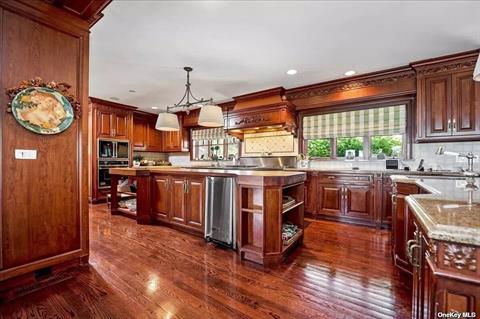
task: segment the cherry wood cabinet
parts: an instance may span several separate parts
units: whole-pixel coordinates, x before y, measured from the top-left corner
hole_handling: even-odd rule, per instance
[[[196,232],[203,232],[204,228],[205,178],[196,176],[172,175],[154,174],[152,177],[152,214],[153,218],[161,222],[183,227]]]
[[[317,205],[316,214],[318,217],[368,225],[375,225],[376,208],[375,201],[375,191],[374,176],[362,174],[320,174],[318,177],[316,202],[317,200]]]
[[[172,191],[171,189],[171,200],[170,221],[173,223],[186,224],[186,180],[184,176],[175,176],[171,178]]]
[[[343,186],[339,185],[331,184],[321,184],[318,188],[318,197],[319,201],[318,210],[318,214],[325,215],[341,216],[343,213]]]
[[[185,206],[186,214],[186,219],[185,221],[188,226],[202,230],[204,226],[204,198],[205,196],[204,192],[205,188],[204,183],[204,178],[195,178],[191,177],[186,180]]]
[[[392,194],[393,188],[391,178],[384,175],[381,187],[383,188],[381,193],[382,197],[381,216],[381,227],[386,228],[391,228],[392,224],[393,205],[392,204]]]
[[[417,72],[417,141],[422,142],[480,140],[480,82],[473,81],[472,77],[475,64],[478,56],[478,52],[470,52],[463,55],[459,55],[433,60],[429,60],[412,64]]]
[[[411,277],[413,272],[412,267],[408,259],[406,248],[409,240],[413,240],[414,234],[413,216],[407,205],[405,198],[412,194],[417,194],[421,192],[418,186],[414,184],[404,183],[398,183],[394,182],[392,192],[393,217],[392,220],[392,256],[395,265],[401,272],[402,281],[408,286],[411,284]]]
[[[155,128],[156,122],[156,118],[151,118],[147,121],[146,140],[146,150],[149,151],[155,152],[159,152],[163,151],[163,132],[160,131]]]
[[[93,107],[95,111],[96,123],[96,137],[100,138],[121,139],[130,139],[130,132],[132,125],[132,109],[128,107],[116,106],[112,106],[113,103],[93,98],[91,98]]]
[[[155,175],[152,180],[152,213],[160,219],[164,221],[169,221],[170,201],[170,185],[171,181],[169,176]]]
[[[476,263],[480,258],[480,251],[477,246],[454,242],[439,241],[430,239],[412,212],[414,232],[413,237],[406,248],[413,273],[412,290],[412,318],[416,319],[431,318],[438,318],[438,313],[461,313],[463,318],[474,318],[480,311],[480,287],[479,283],[480,273]]]
[[[132,145],[134,150],[147,150],[147,140],[148,120],[145,118],[134,114],[133,119],[133,124]]]
[[[344,188],[344,215],[348,217],[353,218],[365,220],[369,220],[373,219],[373,185],[363,185],[361,186],[349,186]]]
[[[312,214],[316,214],[317,212],[317,183],[318,185],[317,178],[318,174],[315,172],[308,172],[307,174],[307,178],[304,184],[305,185],[304,196],[304,209],[306,213]]]

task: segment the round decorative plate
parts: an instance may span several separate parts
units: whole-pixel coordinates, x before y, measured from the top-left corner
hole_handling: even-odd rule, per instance
[[[42,87],[30,87],[18,93],[14,98],[11,104],[12,112],[16,120],[25,128],[37,134],[57,134],[63,132],[72,124],[74,117],[73,109],[69,101],[60,93],[50,88]]]

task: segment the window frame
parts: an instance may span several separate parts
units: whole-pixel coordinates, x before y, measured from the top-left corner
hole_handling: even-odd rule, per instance
[[[402,147],[403,150],[401,159],[407,160],[412,159],[412,155],[414,128],[415,112],[414,113],[415,98],[413,95],[408,97],[376,100],[374,101],[360,102],[317,108],[310,110],[301,111],[298,116],[299,132],[299,153],[308,154],[308,140],[303,138],[303,118],[308,116],[344,112],[357,110],[379,108],[397,105],[405,105],[406,109],[406,130]],[[336,158],[336,138],[331,138],[330,146],[331,144],[330,157],[315,157],[310,159],[319,161],[326,160],[344,160],[344,158]],[[372,158],[371,149],[371,137],[374,135],[363,136],[364,140],[364,157],[360,160],[377,160]]]
[[[228,139],[224,138],[222,144],[212,143],[212,140],[206,140],[208,141],[207,145],[201,145],[203,146],[207,146],[208,150],[208,155],[206,156],[210,157],[212,154],[210,149],[212,145],[221,145],[222,148],[223,146],[223,154],[228,154],[228,146],[231,145],[237,145],[238,151],[238,156],[239,158],[242,154],[241,141],[237,137],[238,141],[237,143],[227,143]],[[198,148],[199,146],[194,144],[195,141],[194,141],[192,137],[194,135],[190,133],[190,141],[189,146],[190,160],[192,161],[199,162],[203,162],[208,161],[210,160],[206,160],[196,159],[194,157],[194,148]],[[198,130],[203,129],[205,128],[193,128],[190,130]],[[227,158],[225,158],[219,161],[228,161],[228,155]]]

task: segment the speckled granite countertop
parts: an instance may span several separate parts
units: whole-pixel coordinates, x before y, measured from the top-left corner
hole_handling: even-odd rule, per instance
[[[430,238],[437,240],[475,245],[480,247],[480,189],[473,192],[474,206],[468,206],[467,201],[468,197],[468,193],[465,189],[465,179],[453,178],[449,179],[410,177],[399,175],[394,175],[391,180],[397,183],[410,183],[415,184],[427,191],[430,194],[423,194],[411,195],[406,198],[407,203],[412,210],[418,221],[425,230]],[[477,185],[480,185],[480,180],[477,179]]]

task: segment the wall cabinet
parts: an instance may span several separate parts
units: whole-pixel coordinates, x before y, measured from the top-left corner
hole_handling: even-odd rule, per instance
[[[480,140],[480,83],[472,80],[473,71],[478,54],[471,53],[464,56],[458,56],[454,58],[437,61],[429,61],[412,65],[417,70],[417,138],[418,142]]]
[[[153,114],[141,112],[135,112],[133,116],[133,149],[137,151],[166,152],[189,152],[189,131],[181,126],[181,131],[160,131],[155,128],[157,116]],[[181,124],[182,119],[180,115],[179,120]]]
[[[96,136],[100,138],[125,139],[129,139],[130,135],[131,124],[132,116],[132,111],[105,105],[94,103],[94,107],[96,110]]]
[[[204,213],[205,182],[203,177],[176,175],[171,176],[163,175],[153,175],[152,180],[153,187],[152,206],[152,215],[156,220],[179,226],[184,227],[197,232],[204,232]]]

